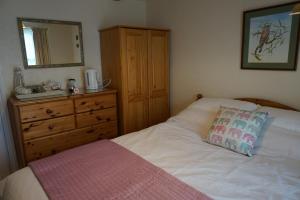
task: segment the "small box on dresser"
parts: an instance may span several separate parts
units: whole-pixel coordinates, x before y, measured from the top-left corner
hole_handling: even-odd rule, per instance
[[[26,166],[28,162],[42,158],[70,148],[85,144],[101,139],[110,139],[118,136],[116,90],[104,90],[106,91],[91,93],[84,93],[79,95],[27,101],[20,101],[13,97],[8,100],[11,122],[16,150],[19,163],[19,167]]]

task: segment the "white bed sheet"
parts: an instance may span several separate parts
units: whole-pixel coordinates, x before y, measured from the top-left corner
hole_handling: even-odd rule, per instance
[[[117,138],[113,140],[117,143],[136,153],[142,157],[200,191],[215,199],[300,199],[300,161],[290,157],[269,155],[264,151],[250,158],[206,143],[201,140],[200,135],[195,132],[187,130],[179,126],[173,120],[144,130]],[[30,169],[26,167],[9,176],[6,180],[3,196],[3,200],[23,200],[34,199],[45,200],[48,198]]]

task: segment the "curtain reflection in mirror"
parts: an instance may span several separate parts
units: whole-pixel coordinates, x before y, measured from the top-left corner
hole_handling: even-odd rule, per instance
[[[36,64],[40,65],[49,64],[51,63],[50,60],[49,46],[48,44],[47,29],[45,28],[32,28],[33,34],[33,39],[35,48]]]
[[[25,27],[27,28],[23,28],[24,33],[25,45],[28,63],[28,65],[40,65],[49,64],[51,63],[50,56],[48,40],[47,32],[47,28],[33,28]]]

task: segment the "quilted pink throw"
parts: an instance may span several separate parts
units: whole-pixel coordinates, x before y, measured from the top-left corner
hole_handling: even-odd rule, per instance
[[[205,200],[210,198],[157,167],[123,147],[115,143],[108,140],[104,140],[79,147],[36,161],[29,163],[29,165],[38,179],[50,199],[57,200],[70,200],[115,199],[142,200],[157,199],[161,200],[166,199],[174,200],[197,199]]]

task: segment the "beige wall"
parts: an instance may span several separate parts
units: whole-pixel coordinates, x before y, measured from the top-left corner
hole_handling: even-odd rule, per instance
[[[269,99],[281,102],[300,109],[300,70],[299,63],[297,72],[267,71],[252,71],[240,69],[241,55],[242,19],[243,11],[273,5],[290,2],[282,0],[231,0],[227,1],[217,0],[149,0],[146,7],[147,11],[147,24],[151,26],[169,27],[171,30],[171,105],[173,114],[181,110],[193,101],[196,93],[201,93],[206,96],[215,97],[256,97]]]
[[[124,0],[120,1],[104,0],[39,0],[0,0],[0,78],[1,88],[3,91],[5,100],[13,89],[13,68],[16,66],[23,66],[21,51],[16,18],[21,17],[62,20],[73,21],[78,21],[82,22],[85,59],[86,66],[100,69],[100,51],[98,29],[101,28],[118,24],[145,25],[145,0]],[[77,79],[79,86],[83,85],[82,80],[82,73],[83,67],[69,67],[67,68],[43,69],[25,70],[24,75],[26,84],[38,84],[43,81],[51,79],[65,83],[65,79],[72,78]],[[7,174],[8,162],[6,148],[4,145],[0,145],[0,178]],[[5,137],[9,152],[13,152],[13,148],[8,137]],[[0,140],[3,142],[4,133],[0,132]],[[11,135],[9,132],[5,135]]]
[[[54,24],[52,24],[48,26],[47,36],[48,36],[49,51],[50,53],[51,63],[55,64],[68,63],[75,63],[73,53],[74,49],[73,42],[73,30],[72,26],[66,26]]]
[[[72,40],[73,58],[76,63],[82,62],[81,61],[81,56],[80,52],[81,54],[80,46],[77,47],[77,44],[81,45],[80,44],[79,33],[78,33],[79,31],[78,27],[74,26],[73,25],[72,36]],[[78,36],[78,40],[76,40],[76,36]]]

